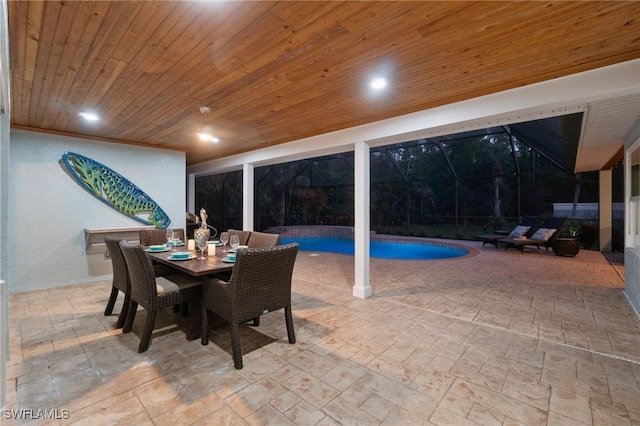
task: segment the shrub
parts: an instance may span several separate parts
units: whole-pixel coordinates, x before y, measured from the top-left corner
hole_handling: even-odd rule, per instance
[[[500,216],[490,215],[488,221],[489,226],[496,230],[500,229],[506,225],[507,221],[503,216]]]
[[[599,230],[596,226],[588,225],[583,225],[580,229],[579,233],[581,242],[585,248],[590,248],[595,244],[599,237]]]

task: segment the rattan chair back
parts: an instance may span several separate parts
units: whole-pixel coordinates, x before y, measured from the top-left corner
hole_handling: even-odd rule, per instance
[[[126,263],[118,243],[120,240],[105,236],[104,241],[107,248],[112,265],[113,273],[112,286],[125,293],[129,292],[130,283],[129,283]]]
[[[298,243],[293,243],[280,246],[238,250],[228,286],[233,289],[233,297],[231,301],[232,311],[228,319],[243,322],[259,316],[291,305],[291,278],[293,274],[293,268],[298,252]]]
[[[142,246],[128,243],[121,240],[119,244],[126,263],[130,282],[132,299],[142,306],[146,309],[150,308],[157,298],[156,279],[151,261]]]
[[[237,230],[233,229],[228,229],[227,233],[229,237],[229,241],[231,241],[231,236],[236,235],[238,236],[240,245],[247,245],[247,243],[251,233],[250,231]]]
[[[272,247],[278,245],[280,240],[280,234],[271,233],[255,232],[251,232],[247,244],[249,248],[268,247]]]
[[[144,246],[157,245],[165,244],[167,242],[166,233],[169,229],[145,229],[139,231],[139,238],[140,244]],[[185,241],[184,233],[184,229],[180,228],[174,228],[174,230],[177,230],[181,241]]]
[[[272,311],[291,305],[291,284],[293,269],[298,250],[298,243],[293,243],[285,245],[265,248],[241,249],[236,253],[236,259],[228,285],[234,289],[234,297],[232,303],[236,321],[243,322]]]

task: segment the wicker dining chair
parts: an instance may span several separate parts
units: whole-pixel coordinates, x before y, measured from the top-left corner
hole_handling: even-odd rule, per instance
[[[169,229],[144,229],[139,231],[139,238],[140,244],[144,246],[157,245],[165,244],[167,242],[166,233]],[[177,230],[181,241],[185,242],[185,236],[184,229],[180,228],[176,228],[173,230]]]
[[[248,240],[250,236],[251,232],[242,230],[228,229],[227,233],[228,233],[229,238],[229,242],[231,240],[231,236],[236,235],[239,237],[239,244],[242,245],[247,245]]]
[[[248,240],[245,245],[246,245],[250,248],[271,247],[275,246],[279,244],[280,236],[279,234],[257,232],[239,231],[235,232],[249,232]],[[224,281],[229,281],[232,272],[226,271],[216,274],[215,273],[215,277],[220,279]],[[254,326],[259,326],[259,317],[254,320]],[[242,241],[240,244],[243,245]]]
[[[130,300],[130,285],[126,263],[119,245],[120,240],[110,237],[105,237],[104,240],[106,246],[112,263],[112,270],[113,274],[112,281],[112,290],[103,315],[108,316],[112,314],[119,292],[124,293],[124,302],[116,324],[116,328],[122,328],[125,322]],[[176,270],[167,265],[159,264],[153,264],[154,276],[159,277],[174,274]]]
[[[203,284],[201,344],[206,346],[209,341],[209,310],[229,323],[232,345],[234,365],[236,369],[242,369],[243,365],[239,329],[240,324],[275,310],[284,309],[288,339],[291,344],[296,342],[291,309],[291,284],[293,269],[298,250],[298,243],[265,248],[243,249],[238,250],[231,277],[228,282],[213,278]]]
[[[129,308],[123,330],[123,334],[131,331],[136,314],[138,305],[142,306],[147,312],[146,322],[139,346],[139,353],[145,352],[149,347],[158,310],[165,307],[180,305],[186,302],[196,303],[201,295],[201,279],[185,274],[177,273],[161,277],[156,277],[150,260],[142,246],[120,241],[119,245],[122,251],[127,267],[131,290]]]
[[[280,234],[271,233],[255,232],[251,232],[248,240],[247,244],[249,248],[270,247],[278,245],[280,240]]]
[[[106,307],[104,313],[105,317],[111,315],[120,290],[124,295],[124,302],[116,324],[116,328],[122,328],[125,322],[130,300],[130,287],[126,263],[116,238],[105,237],[104,241],[110,256],[113,271],[112,284],[112,290]]]

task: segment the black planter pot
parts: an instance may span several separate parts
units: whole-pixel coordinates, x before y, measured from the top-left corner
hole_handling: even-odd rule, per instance
[[[552,249],[554,253],[558,256],[565,256],[572,257],[578,254],[580,250],[579,243],[577,238],[556,238],[552,244]]]

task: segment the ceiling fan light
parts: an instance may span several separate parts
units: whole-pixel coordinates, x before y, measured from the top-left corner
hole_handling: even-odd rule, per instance
[[[220,140],[216,137],[212,135],[212,128],[207,124],[207,117],[211,110],[209,107],[200,107],[199,109],[203,116],[203,126],[199,129],[198,136],[200,140],[207,142],[218,143]]]
[[[209,141],[214,137],[210,134],[205,132],[201,132],[197,134],[201,141]]]

